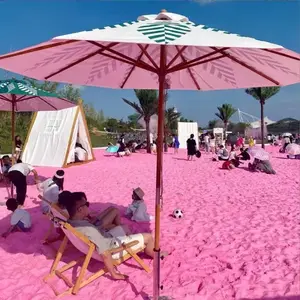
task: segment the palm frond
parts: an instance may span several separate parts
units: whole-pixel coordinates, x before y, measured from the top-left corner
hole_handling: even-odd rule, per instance
[[[217,107],[217,108],[219,112],[217,113],[214,114],[225,123],[228,123],[231,117],[235,114],[237,110],[230,104],[223,104],[221,107]]]
[[[276,87],[266,87],[250,88],[245,90],[246,93],[250,95],[254,98],[259,101],[265,101],[267,100],[276,94],[280,91],[280,87]]]
[[[122,98],[124,102],[130,106],[141,116],[143,115],[143,111],[141,107],[135,102],[132,102],[124,98]]]

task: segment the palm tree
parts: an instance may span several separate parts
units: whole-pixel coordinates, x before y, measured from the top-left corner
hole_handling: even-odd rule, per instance
[[[180,120],[181,114],[182,113],[177,112],[173,106],[172,108],[168,108],[165,112],[165,135],[168,133],[173,131],[177,129],[177,125],[179,118]]]
[[[219,112],[214,114],[219,118],[219,119],[223,121],[224,125],[225,134],[225,138],[226,138],[226,134],[229,121],[231,117],[235,114],[237,110],[230,104],[224,104],[220,107],[217,107],[217,108]]]
[[[264,148],[265,147],[264,142],[264,109],[265,101],[267,100],[279,92],[280,88],[281,87],[259,87],[257,88],[250,88],[245,90],[246,93],[250,95],[254,98],[260,102],[261,112],[261,130],[262,148]]]
[[[139,103],[133,102],[123,98],[123,101],[132,107],[136,112],[139,116],[139,119],[143,118],[145,122],[146,126],[147,142],[147,152],[151,154],[150,135],[150,120],[153,115],[157,113],[158,105],[158,95],[156,90],[141,90],[135,89],[137,90],[134,90],[137,100],[138,98]]]

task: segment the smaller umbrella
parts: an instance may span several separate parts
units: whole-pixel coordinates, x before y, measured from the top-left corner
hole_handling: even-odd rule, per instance
[[[248,153],[254,158],[258,159],[262,161],[265,161],[270,160],[270,156],[269,153],[262,148],[255,146],[253,147],[249,147],[248,149]]]
[[[106,150],[107,153],[117,153],[117,152],[119,148],[119,146],[109,146]]]
[[[300,145],[293,143],[291,144],[289,144],[286,148],[286,153],[288,153],[290,155],[300,155]]]
[[[32,86],[25,81],[21,80],[13,79],[8,79],[6,80],[0,80],[0,111],[10,111],[12,115],[12,157],[15,150],[14,146],[15,124],[15,113],[18,112],[46,111],[58,110],[72,107],[77,104],[71,102],[66,99],[62,98],[58,95]]]

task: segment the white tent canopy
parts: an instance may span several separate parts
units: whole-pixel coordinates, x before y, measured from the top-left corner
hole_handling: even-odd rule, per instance
[[[260,120],[255,121],[250,123],[251,128],[259,128],[261,127],[261,123]],[[269,125],[277,122],[271,120],[266,116],[264,119],[264,123],[265,125]]]
[[[75,162],[75,144],[80,143],[87,153],[87,161],[92,161],[94,157],[89,135],[83,110],[81,105],[75,107],[57,111],[41,112],[36,113],[33,119],[25,144],[22,156],[22,160],[27,163],[37,166],[65,167],[69,164]]]
[[[186,143],[187,139],[189,138],[191,134],[194,134],[194,138],[197,146],[199,143],[199,139],[198,126],[197,122],[178,122],[178,139],[180,144],[180,148],[186,149],[187,148]]]

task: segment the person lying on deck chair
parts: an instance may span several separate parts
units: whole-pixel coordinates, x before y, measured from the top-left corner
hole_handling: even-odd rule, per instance
[[[119,280],[125,280],[128,276],[122,274],[116,271],[114,267],[112,255],[110,249],[119,247],[124,243],[128,243],[135,240],[139,242],[138,244],[132,247],[132,250],[136,250],[142,247],[145,247],[144,252],[149,256],[153,258],[154,256],[154,241],[152,235],[148,233],[143,233],[135,234],[127,236],[122,236],[115,238],[109,238],[104,236],[102,232],[100,232],[98,228],[89,221],[89,210],[88,208],[89,204],[86,199],[83,195],[85,193],[72,193],[72,199],[67,206],[67,209],[70,217],[68,222],[80,232],[85,235],[88,239],[96,245],[97,252],[100,254],[106,267],[108,271],[114,279]],[[166,253],[161,253],[161,257],[166,256]]]

